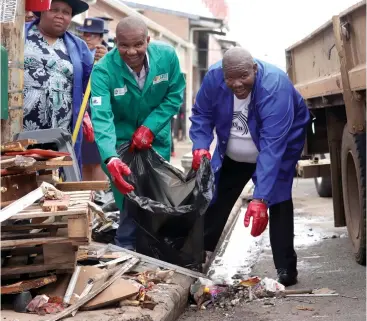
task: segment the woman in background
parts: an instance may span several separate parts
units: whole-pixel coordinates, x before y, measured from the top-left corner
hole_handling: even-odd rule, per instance
[[[88,82],[93,64],[93,57],[84,41],[67,31],[73,17],[89,9],[88,4],[80,0],[53,0],[49,11],[35,12],[37,19],[26,24],[25,36],[24,77],[24,111],[23,130],[27,131],[56,128],[60,128],[71,133],[74,130],[82,102],[84,91]],[[83,131],[79,130],[74,148],[79,167],[81,172],[81,144],[83,136]]]

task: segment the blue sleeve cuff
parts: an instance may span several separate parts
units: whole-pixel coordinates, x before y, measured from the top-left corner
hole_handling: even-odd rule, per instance
[[[193,146],[192,151],[200,149],[204,149],[209,151],[210,147],[210,146],[211,145],[206,142],[196,142],[198,143],[194,143]]]

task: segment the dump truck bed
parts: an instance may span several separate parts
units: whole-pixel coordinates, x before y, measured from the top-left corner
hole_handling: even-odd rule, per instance
[[[286,50],[287,62],[287,71],[289,76],[296,87],[301,94],[306,100],[318,97],[326,97],[332,95],[339,95],[343,93],[343,84],[341,72],[341,61],[338,54],[336,35],[333,26],[333,18],[318,29],[302,40],[290,47]],[[362,1],[351,7],[336,17],[340,20],[341,32],[347,34],[348,44],[345,48],[349,66],[348,70],[350,87],[351,91],[366,90],[366,1]],[[311,106],[309,108],[316,108],[325,107],[321,104]]]

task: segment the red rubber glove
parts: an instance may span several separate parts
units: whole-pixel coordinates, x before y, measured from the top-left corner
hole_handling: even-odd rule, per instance
[[[87,112],[84,114],[83,121],[83,134],[86,140],[91,143],[95,140],[93,127],[88,113]]]
[[[152,147],[152,143],[154,139],[154,135],[150,129],[144,126],[140,126],[134,133],[132,138],[132,142],[129,150],[132,152],[135,148],[140,149],[148,149]]]
[[[124,195],[129,193],[134,190],[134,187],[128,183],[123,179],[123,176],[132,174],[128,166],[119,159],[117,157],[113,157],[107,164],[107,169],[111,175],[112,182],[113,182],[120,193],[124,194]]]
[[[248,227],[250,223],[250,219],[252,216],[252,225],[251,234],[254,238],[262,234],[266,228],[268,223],[267,205],[263,202],[259,200],[252,200],[249,204],[249,205],[246,212],[244,220],[244,227]]]
[[[203,149],[193,150],[193,156],[192,167],[196,172],[199,168],[203,157],[205,157],[210,160],[211,160],[211,155],[208,150]]]

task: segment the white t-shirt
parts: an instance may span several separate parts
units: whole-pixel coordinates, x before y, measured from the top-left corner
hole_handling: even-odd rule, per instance
[[[234,107],[232,125],[230,133],[230,136],[227,147],[226,154],[229,157],[233,160],[238,162],[255,163],[259,153],[256,146],[253,141],[249,131],[249,128],[247,123],[248,119],[248,109],[251,99],[251,92],[246,99],[241,100],[234,96]]]

